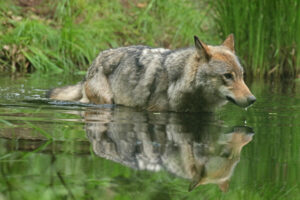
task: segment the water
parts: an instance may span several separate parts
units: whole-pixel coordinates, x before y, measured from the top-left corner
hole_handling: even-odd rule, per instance
[[[27,77],[10,77],[6,75],[0,76],[0,199],[203,199],[300,199],[299,169],[300,161],[300,119],[299,115],[300,103],[299,81],[277,82],[256,81],[249,85],[258,102],[246,110],[231,104],[225,106],[214,115],[185,113],[160,113],[141,111],[130,108],[108,105],[86,105],[74,103],[51,101],[43,97],[47,88],[77,82],[81,77],[49,77],[35,74]]]

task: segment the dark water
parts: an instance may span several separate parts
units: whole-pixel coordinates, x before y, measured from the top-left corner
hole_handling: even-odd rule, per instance
[[[30,77],[12,77],[5,75],[0,76],[0,199],[203,199],[300,199],[300,98],[299,81],[279,82],[255,81],[249,86],[259,100],[246,111],[229,103],[215,114],[169,113],[160,113],[141,111],[129,108],[107,105],[96,106],[52,101],[43,98],[46,89],[63,84],[75,83],[80,77],[51,77],[35,74]]]

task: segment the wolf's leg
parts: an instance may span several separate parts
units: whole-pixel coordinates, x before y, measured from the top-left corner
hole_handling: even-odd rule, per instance
[[[85,91],[85,87],[83,85],[82,90],[82,97],[79,101],[79,102],[84,103],[89,103],[90,102],[86,95]]]
[[[84,86],[85,91],[85,95],[90,102],[98,104],[112,104],[113,102],[113,94],[109,83],[106,76],[102,73],[98,72],[92,78],[88,80],[86,80],[86,82]]]

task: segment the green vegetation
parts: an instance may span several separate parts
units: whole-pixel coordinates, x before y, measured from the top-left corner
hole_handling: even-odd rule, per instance
[[[289,0],[285,1],[258,0],[252,1],[223,0],[211,1],[167,0],[163,1],[153,0],[143,0],[139,1],[119,0],[115,1],[105,0],[101,1],[93,0],[49,0],[45,1],[39,0],[28,1],[18,0],[14,1],[0,1],[0,71],[7,70],[13,72],[31,72],[36,71],[50,73],[80,73],[85,70],[100,51],[105,49],[136,44],[140,44],[170,48],[175,48],[193,45],[193,35],[198,35],[204,41],[210,44],[218,44],[230,33],[234,33],[236,40],[236,49],[248,74],[253,74],[257,76],[299,77],[300,55],[299,49],[300,45],[300,1]]]
[[[281,0],[277,1],[267,0],[256,0],[252,1],[244,0],[218,0],[214,1],[214,5],[218,30],[224,35],[231,33],[235,34],[237,49],[238,54],[242,57],[245,62],[244,66],[246,67],[248,73],[253,73],[261,76],[265,75],[286,76],[299,76],[300,68],[300,1],[290,0]]]
[[[35,0],[36,3],[29,4],[26,6],[15,5],[9,1],[0,3],[1,15],[0,20],[2,37],[0,41],[1,49],[0,60],[1,64],[0,68],[10,69],[12,71],[23,71],[30,72],[34,70],[50,73],[58,73],[64,71],[76,72],[86,69],[96,56],[100,50],[126,45],[141,44],[153,46],[162,46],[170,48],[175,48],[185,46],[193,43],[193,35],[206,32],[209,21],[205,20],[205,16],[209,7],[193,3],[187,0],[175,0],[160,1],[152,0],[139,3],[125,0],[117,1],[104,0],[104,1],[91,0],[87,1],[79,0],[65,0],[43,1]],[[211,39],[217,39],[206,34],[200,34],[202,40]],[[201,6],[203,12],[199,12]]]

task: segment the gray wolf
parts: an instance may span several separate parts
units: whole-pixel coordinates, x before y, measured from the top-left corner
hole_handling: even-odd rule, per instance
[[[256,98],[250,91],[244,82],[243,77],[243,69],[235,53],[233,36],[231,33],[221,45],[217,46],[208,45],[199,40],[197,36],[194,36],[195,47],[173,50],[143,46],[132,46],[106,50],[100,53],[89,68],[85,79],[75,85],[52,89],[47,93],[47,97],[58,100],[71,101],[77,101],[85,103],[106,104],[114,104],[140,108],[152,111],[174,111],[185,112],[212,111],[229,101],[241,107],[246,107],[255,102]]]
[[[159,115],[152,112],[137,112],[128,108],[111,110],[92,110],[84,112],[86,134],[92,145],[94,153],[99,156],[121,164],[137,170],[160,171],[166,171],[176,176],[191,180],[189,191],[190,191],[201,185],[212,184],[218,185],[220,189],[224,192],[228,190],[230,180],[233,175],[235,167],[239,163],[243,147],[251,141],[254,134],[250,127],[241,126],[237,126],[229,130],[219,121],[217,121],[213,115],[202,115],[191,113],[184,113],[164,112]]]

